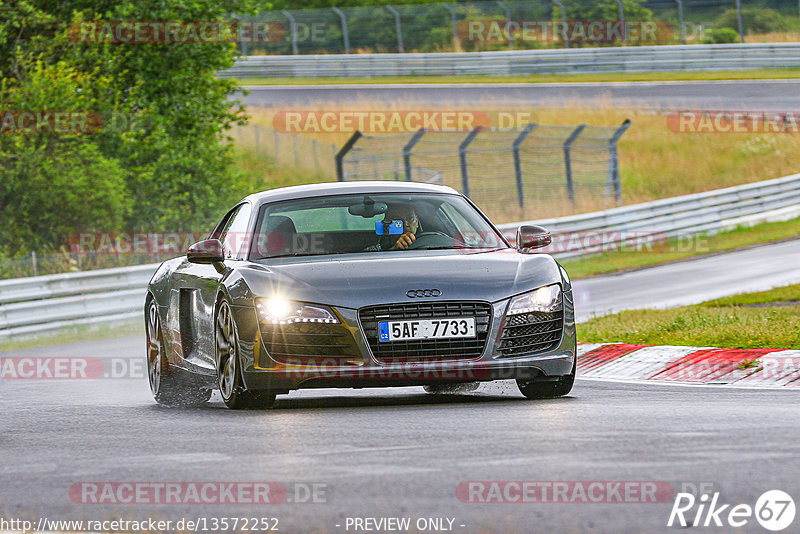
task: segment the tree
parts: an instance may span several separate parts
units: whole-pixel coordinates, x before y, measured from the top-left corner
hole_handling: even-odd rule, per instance
[[[198,42],[115,44],[111,42],[76,42],[70,29],[86,21],[221,21],[233,12],[244,13],[253,8],[247,0],[164,0],[84,1],[21,0],[11,3],[0,3],[0,100],[3,112],[56,111],[82,112],[102,117],[102,124],[92,133],[41,134],[21,133],[0,135],[0,154],[5,176],[0,191],[0,222],[6,229],[11,222],[19,236],[10,241],[6,253],[24,253],[34,244],[60,245],[66,232],[93,229],[97,231],[157,231],[195,230],[207,228],[241,192],[225,131],[232,125],[246,120],[243,107],[230,101],[236,90],[235,81],[217,78],[215,73],[232,65],[236,49],[232,42]],[[36,205],[52,210],[46,215]],[[62,196],[60,203],[48,201]]]

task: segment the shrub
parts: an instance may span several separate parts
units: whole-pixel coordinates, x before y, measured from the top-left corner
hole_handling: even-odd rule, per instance
[[[703,39],[703,43],[708,44],[717,44],[734,43],[739,42],[739,33],[730,28],[718,28],[716,29],[711,29],[705,32]]]
[[[749,33],[758,34],[776,32],[782,32],[789,31],[790,25],[786,17],[780,13],[772,9],[760,7],[748,7],[742,9],[742,17],[744,32]],[[726,28],[738,30],[738,26],[737,13],[736,9],[728,9],[715,21],[714,26],[719,29]]]

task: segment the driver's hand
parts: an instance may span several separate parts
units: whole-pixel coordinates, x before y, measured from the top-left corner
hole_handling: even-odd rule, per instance
[[[413,244],[416,238],[415,234],[408,232],[401,235],[398,239],[394,245],[390,250],[404,250],[409,248],[411,244]]]

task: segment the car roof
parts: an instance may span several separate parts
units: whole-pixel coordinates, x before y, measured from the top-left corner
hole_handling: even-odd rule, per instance
[[[396,193],[440,193],[461,195],[458,191],[450,187],[424,183],[423,182],[385,181],[330,182],[278,188],[249,195],[246,199],[256,204],[286,200],[343,194]]]

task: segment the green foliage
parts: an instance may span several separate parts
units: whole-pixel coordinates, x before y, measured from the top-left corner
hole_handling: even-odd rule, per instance
[[[774,32],[784,32],[790,30],[790,24],[787,18],[783,15],[775,10],[763,7],[744,7],[742,10],[742,17],[744,32],[758,34]],[[727,28],[738,30],[738,26],[737,13],[736,9],[728,9],[721,15],[716,20],[714,24],[715,28]]]
[[[739,33],[730,28],[715,28],[707,31],[703,37],[703,43],[708,44],[722,44],[739,42]]]
[[[86,21],[208,21],[225,19],[230,12],[245,13],[254,7],[246,0],[125,0],[121,2],[78,0],[56,2],[20,0],[9,5],[0,1],[0,100],[3,111],[69,111],[97,114],[103,118],[102,127],[92,133],[20,133],[0,135],[0,162],[5,172],[0,187],[0,223],[12,233],[3,252],[16,255],[43,245],[60,246],[68,233],[76,231],[170,231],[207,229],[242,192],[240,175],[234,168],[225,129],[246,119],[243,108],[228,101],[235,91],[235,81],[218,79],[215,73],[232,65],[236,47],[231,43],[84,43],[70,41],[70,25]]]
[[[568,0],[564,2],[567,12],[567,18],[571,20],[619,20],[619,7],[616,1],[612,0],[598,0],[593,2],[589,2],[581,0]],[[642,0],[623,0],[623,9],[626,20],[635,20],[640,21],[652,19],[653,13],[642,5]],[[554,19],[560,18],[560,9],[556,7],[554,11]]]

